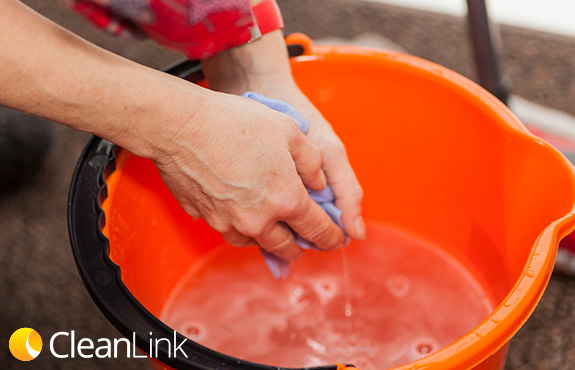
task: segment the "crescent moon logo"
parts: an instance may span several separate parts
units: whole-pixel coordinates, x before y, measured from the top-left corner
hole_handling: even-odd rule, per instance
[[[11,352],[14,357],[21,361],[29,361],[35,359],[40,354],[42,347],[42,339],[38,332],[30,328],[22,328],[15,331],[10,338],[9,347]]]

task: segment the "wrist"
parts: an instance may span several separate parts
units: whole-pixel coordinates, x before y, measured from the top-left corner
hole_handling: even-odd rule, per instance
[[[268,85],[281,86],[289,86],[295,84],[292,77],[285,42],[281,30],[276,30],[251,43],[221,53],[210,59],[203,61],[204,74],[211,89],[228,93],[239,94],[249,91],[259,92],[263,89],[268,89]]]
[[[154,99],[142,109],[142,114],[139,115],[140,119],[133,122],[132,126],[136,134],[125,139],[129,142],[127,149],[142,157],[150,159],[157,163],[162,163],[177,155],[184,146],[191,147],[196,147],[199,143],[191,142],[189,138],[196,138],[209,121],[205,119],[205,112],[209,109],[216,93],[178,79],[171,84],[165,82],[157,87],[161,90],[165,89],[164,93],[156,91]]]
[[[213,92],[170,75],[138,65],[130,63],[131,65],[110,81],[109,87],[115,92],[114,96],[102,101],[99,109],[100,117],[88,119],[86,123],[75,128],[87,131],[107,139],[139,156],[159,162],[175,154],[179,144],[178,140],[182,134],[199,128],[201,113],[209,95]],[[117,68],[110,75],[116,72]]]

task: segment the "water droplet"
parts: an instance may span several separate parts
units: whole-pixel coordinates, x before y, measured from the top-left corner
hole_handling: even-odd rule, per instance
[[[512,305],[508,302],[505,302],[504,305],[505,307],[509,307]]]
[[[534,278],[535,273],[532,271],[534,270],[528,269],[525,271],[525,275],[532,278],[533,276]]]
[[[299,310],[306,309],[314,304],[318,302],[318,297],[316,292],[312,289],[306,289],[305,287],[299,286],[293,290],[293,294],[289,297],[289,301],[292,306]]]
[[[412,345],[411,350],[412,355],[412,360],[416,360],[423,357],[427,356],[436,351],[440,347],[438,343],[433,339],[429,337],[424,337],[416,340]]]
[[[344,315],[349,318],[350,317],[353,315],[352,307],[351,304],[346,304],[345,306]]]
[[[330,279],[326,278],[327,279],[321,279],[314,283],[314,288],[321,302],[321,304],[325,305],[329,303],[336,295],[339,289],[337,282],[334,278]]]

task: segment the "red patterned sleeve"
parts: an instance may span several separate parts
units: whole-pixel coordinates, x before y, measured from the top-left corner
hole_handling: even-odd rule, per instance
[[[130,31],[130,28],[126,26],[125,20],[115,15],[109,8],[102,6],[90,1],[81,0],[73,1],[66,1],[70,8],[83,16],[95,26],[115,36],[129,35]]]
[[[250,40],[250,28],[253,23],[249,0],[78,0],[69,2],[72,9],[80,13],[98,27],[116,35],[125,35],[133,32],[134,26],[164,46],[180,51],[191,59],[206,59],[232,47],[242,44]]]

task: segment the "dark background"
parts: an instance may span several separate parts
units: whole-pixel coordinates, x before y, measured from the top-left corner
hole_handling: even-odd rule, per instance
[[[58,360],[44,353],[35,361],[24,363],[15,360],[9,353],[7,343],[12,332],[21,327],[33,327],[43,336],[45,349],[49,338],[54,332],[76,330],[77,336],[95,338],[111,338],[120,336],[98,310],[85,290],[75,267],[68,240],[66,221],[67,192],[75,163],[88,138],[86,134],[58,126],[45,164],[32,181],[12,191],[0,193],[0,336],[5,343],[0,350],[0,369],[148,369],[147,361],[130,359],[106,360]],[[410,53],[441,64],[471,78],[475,79],[465,19],[354,0],[279,0],[286,22],[286,31],[303,31],[315,39],[326,37],[352,38],[367,32],[385,37]],[[575,114],[575,39],[566,37],[510,27],[501,27],[504,71],[513,79],[513,92],[541,104]],[[547,370],[572,369],[575,360],[575,278],[555,273],[541,302],[532,317],[512,340],[506,370],[528,369]],[[107,49],[154,68],[161,68],[181,57],[165,50],[151,42],[128,42],[112,38],[94,29],[63,6],[61,1],[25,0],[27,4],[70,30]]]

